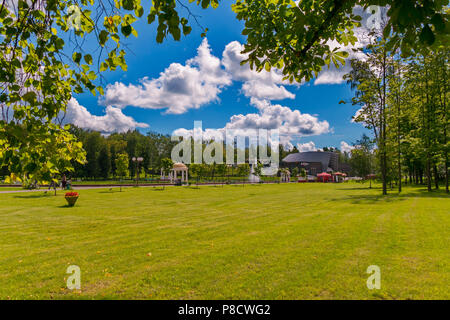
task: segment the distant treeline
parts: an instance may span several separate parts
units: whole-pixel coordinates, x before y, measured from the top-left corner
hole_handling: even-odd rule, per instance
[[[164,159],[170,159],[172,150],[178,143],[171,140],[171,136],[154,132],[150,132],[143,134],[136,130],[123,133],[114,133],[106,136],[97,131],[88,130],[82,129],[72,125],[71,131],[83,145],[83,148],[86,152],[86,161],[83,165],[77,162],[73,162],[74,170],[65,174],[69,177],[74,179],[93,180],[97,180],[118,179],[116,164],[116,160],[119,154],[126,154],[129,160],[128,167],[129,176],[124,178],[131,178],[136,177],[136,165],[132,162],[133,157],[142,157],[143,159],[139,166],[140,177],[144,178],[160,174],[160,170],[164,167]],[[205,178],[209,176],[217,176],[221,174],[220,168],[214,165],[202,165],[202,174]],[[324,148],[323,151],[335,152],[339,154],[339,160],[340,164],[349,163],[349,155],[334,148]],[[300,151],[295,147],[291,150],[286,150],[280,145],[278,152],[280,161],[288,155]],[[242,171],[237,168],[229,168],[229,170],[225,170],[223,175],[236,176],[242,175]],[[0,174],[5,177],[10,173],[4,168]],[[197,176],[196,172],[198,167],[192,169],[191,176]],[[225,164],[226,158],[226,151],[224,146],[223,153],[223,161]],[[246,162],[248,161],[249,153],[248,147],[245,151]],[[192,164],[194,159],[194,145],[192,142]],[[203,151],[206,148],[207,142],[203,142]],[[235,161],[237,161],[237,150],[235,150]],[[270,151],[266,151],[270,155]]]
[[[83,147],[86,152],[86,163],[83,165],[78,163],[74,163],[74,171],[69,174],[75,178],[94,179],[99,179],[117,178],[115,160],[119,154],[124,153],[128,155],[129,161],[129,172],[131,177],[136,176],[136,168],[132,160],[133,157],[142,157],[143,161],[140,165],[140,171],[145,176],[157,173],[161,165],[161,160],[165,158],[170,158],[172,149],[176,142],[172,142],[170,136],[153,132],[149,132],[145,135],[137,131],[129,131],[125,133],[116,133],[106,136],[96,131],[85,130],[75,127],[71,129],[77,138],[83,143]]]
[[[106,136],[96,131],[86,130],[73,126],[71,130],[82,143],[86,153],[86,158],[87,162],[83,165],[74,162],[74,171],[69,173],[70,177],[88,179],[102,179],[117,178],[115,160],[118,154],[124,153],[128,155],[129,161],[129,171],[130,177],[136,177],[136,167],[132,160],[133,157],[142,157],[143,161],[140,165],[140,173],[141,177],[147,177],[153,175],[159,175],[162,165],[162,159],[171,158],[171,153],[173,148],[178,142],[171,141],[171,136],[154,132],[150,132],[143,134],[138,131],[130,131],[123,133],[116,133]],[[285,150],[280,144],[279,153],[280,161],[289,154],[299,152],[295,147],[289,151]],[[330,151],[340,153],[340,163],[348,163],[348,155],[340,152],[339,150],[331,148],[324,148],[324,151]],[[245,149],[246,159],[248,159],[249,149]],[[223,149],[224,159],[225,160],[226,151]],[[232,174],[238,174],[239,171],[235,170]],[[214,167],[209,171],[215,172]],[[192,158],[195,152],[192,149]],[[206,143],[204,143],[203,150],[206,146]]]

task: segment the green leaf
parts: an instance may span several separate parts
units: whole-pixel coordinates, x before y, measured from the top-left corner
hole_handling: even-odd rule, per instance
[[[435,39],[434,33],[428,25],[425,25],[421,32],[419,36],[420,41],[423,42],[428,43],[426,44],[431,45],[434,43]]]
[[[100,71],[102,72],[107,70],[108,68],[108,64],[104,62],[102,62],[100,66]]]
[[[129,25],[122,25],[121,27],[121,31],[123,35],[127,37],[131,34],[132,30],[132,27]]]
[[[23,95],[22,94],[22,99],[31,104],[35,102],[36,98],[36,93],[32,91],[28,92]]]
[[[437,31],[441,31],[445,30],[445,22],[441,14],[437,13],[432,17],[431,22],[435,27]]]
[[[115,42],[119,43],[120,41],[120,36],[116,34],[113,34],[111,37]]]
[[[92,65],[93,61],[93,59],[91,55],[89,54],[88,54],[84,56],[84,59],[87,64]]]
[[[134,9],[134,1],[132,0],[123,0],[122,3],[122,7],[126,10],[130,10],[130,11]]]
[[[103,30],[102,30],[99,35],[99,38],[100,42],[99,42],[101,46],[105,46],[104,45],[108,39],[108,37],[109,33],[107,31]]]
[[[139,5],[135,10],[135,13],[137,17],[142,17],[144,13],[144,11],[143,7]]]
[[[104,91],[103,87],[99,86],[97,88],[98,92],[102,95],[104,95]]]
[[[78,64],[80,63],[82,56],[82,54],[77,52],[74,52],[72,56],[74,62]]]
[[[156,16],[154,13],[151,13],[147,16],[148,24],[152,24],[155,20]]]
[[[88,74],[88,79],[91,80],[95,80],[97,78],[96,74],[92,71],[91,70]]]
[[[190,34],[192,30],[193,29],[189,26],[184,26],[183,24],[183,34],[186,35]]]

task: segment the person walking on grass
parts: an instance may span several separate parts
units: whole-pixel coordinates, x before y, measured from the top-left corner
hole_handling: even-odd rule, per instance
[[[64,190],[65,190],[67,182],[67,179],[65,173],[62,177],[61,186],[63,191]]]

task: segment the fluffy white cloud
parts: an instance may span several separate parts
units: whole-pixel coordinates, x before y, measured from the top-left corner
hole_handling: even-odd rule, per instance
[[[365,105],[363,106],[354,113],[356,114],[352,117],[351,122],[354,123],[358,123],[362,124],[366,121],[368,121],[368,117],[364,114],[364,111],[366,107]],[[361,121],[359,122],[357,122],[354,120],[358,119]],[[363,122],[361,122],[362,120]]]
[[[272,105],[269,101],[252,98],[250,103],[257,108],[258,112],[256,113],[233,115],[223,129],[208,129],[195,133],[199,134],[203,134],[203,139],[208,140],[212,139],[219,140],[223,140],[226,130],[232,130],[236,133],[246,135],[246,131],[253,129],[279,130],[280,138],[280,143],[287,149],[292,149],[292,140],[301,137],[325,134],[331,131],[328,121],[321,121],[316,117],[309,114],[303,114],[298,110],[293,110],[288,107],[280,105]],[[194,130],[182,129],[177,129],[173,134],[177,136],[192,136]]]
[[[344,152],[350,153],[354,148],[354,147],[350,145],[346,142],[345,141],[341,141],[340,145],[340,149],[343,153]]]
[[[283,85],[289,85],[289,81],[283,81],[283,76],[279,70],[273,69],[269,72],[262,70],[260,73],[250,69],[249,64],[241,65],[240,63],[248,58],[248,55],[240,53],[245,49],[243,45],[237,41],[233,41],[226,46],[223,54],[222,63],[225,67],[226,71],[230,73],[234,81],[239,81],[244,82],[242,88],[243,93],[248,97],[253,97],[259,99],[277,100],[288,99],[294,99],[295,95],[287,90]]]
[[[242,89],[246,97],[252,97],[260,99],[276,100],[280,100],[288,98],[291,99],[295,99],[295,95],[288,91],[285,87],[276,85],[275,83],[269,83],[257,80],[252,80],[244,83]]]
[[[273,69],[269,72],[265,71],[258,72],[251,70],[248,64],[243,65],[239,64],[248,57],[242,53],[243,45],[236,41],[231,42],[225,47],[221,60],[212,54],[207,39],[204,40],[197,50],[197,56],[187,61],[185,65],[173,63],[161,73],[157,79],[141,78],[137,84],[126,84],[118,82],[107,86],[105,94],[100,100],[100,104],[121,108],[129,106],[151,109],[162,109],[171,114],[182,114],[191,109],[197,109],[209,103],[219,101],[219,95],[225,87],[231,85],[233,81],[242,82],[242,93],[247,97],[271,100],[294,99],[295,95],[284,87],[291,84],[287,81],[283,81],[283,76],[279,70]]]
[[[293,110],[288,107],[277,104],[272,104],[266,100],[259,100],[252,97],[251,102],[258,110],[260,113],[256,114],[241,115],[233,116],[227,126],[233,128],[246,128],[256,128],[273,129],[278,128],[280,131],[280,135],[285,135],[291,137],[300,137],[324,134],[330,132],[330,127],[328,121],[321,121],[315,116],[308,114],[303,114],[298,110]]]
[[[297,144],[297,148],[299,151],[300,152],[306,152],[317,151],[318,149],[315,144],[314,142],[310,141],[310,142],[302,144],[301,143]]]
[[[197,51],[197,56],[187,61],[185,66],[178,63],[173,63],[156,79],[143,78],[138,85],[131,84],[127,85],[117,82],[112,85],[108,85],[104,96],[101,101],[102,104],[123,108],[127,106],[132,106],[151,109],[166,109],[167,113],[176,114],[180,114],[184,113],[189,109],[197,109],[206,104],[219,100],[218,96],[221,92],[223,87],[231,84],[231,76],[223,70],[220,59],[212,55],[207,39],[204,39]]]
[[[124,115],[121,109],[115,108],[111,106],[106,106],[105,115],[101,116],[92,115],[84,106],[80,105],[76,99],[72,97],[67,106],[67,111],[65,119],[66,123],[71,123],[81,128],[99,131],[106,134],[114,132],[124,132],[138,128],[146,128],[149,126],[144,123],[138,123],[131,117]]]

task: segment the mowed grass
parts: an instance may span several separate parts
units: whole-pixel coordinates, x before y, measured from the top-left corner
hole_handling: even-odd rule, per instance
[[[156,188],[127,188],[124,192],[104,190],[82,190],[75,208],[66,207],[62,191],[56,196],[33,193],[0,194],[0,298],[5,299],[325,299],[450,299],[450,197],[443,192],[426,193],[423,189],[408,187],[400,197],[394,193],[386,197],[380,196],[380,190],[357,184],[285,184],[189,188],[182,187]],[[81,291],[71,291],[66,288],[66,270],[69,265],[78,265],[81,269]],[[381,290],[368,290],[366,270],[371,264],[381,267]]]

